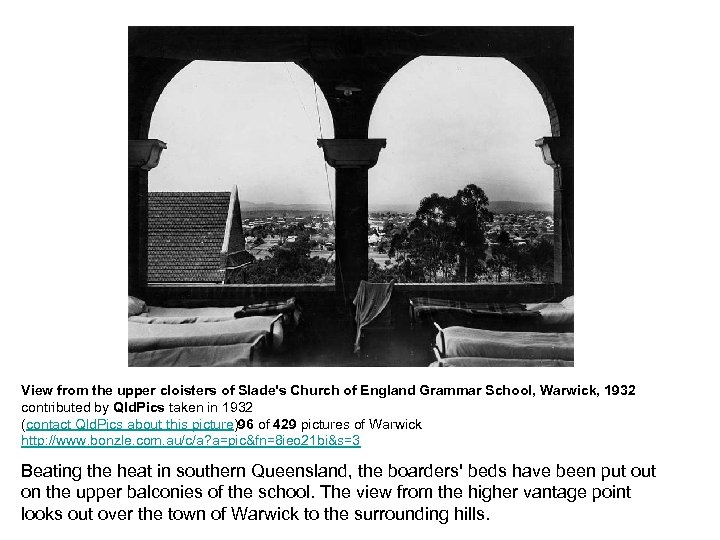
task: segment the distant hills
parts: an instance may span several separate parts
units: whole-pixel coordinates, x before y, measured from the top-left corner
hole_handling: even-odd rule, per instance
[[[241,210],[244,214],[249,213],[256,215],[260,212],[275,214],[289,213],[293,212],[304,215],[313,214],[330,214],[328,204],[279,204],[270,202],[258,203],[250,201],[241,201]],[[534,211],[552,212],[553,208],[552,204],[514,201],[491,201],[488,208],[495,213],[514,213]],[[369,212],[385,212],[414,213],[417,209],[417,205],[397,204],[395,205],[370,205]]]
[[[553,212],[553,205],[550,203],[537,203],[513,201],[491,201],[488,206],[491,211],[497,213],[513,213],[535,211]]]
[[[328,204],[323,205],[317,204],[280,204],[268,202],[262,203],[257,203],[249,201],[244,201],[240,200],[242,218],[253,219],[261,218],[269,215],[273,216],[280,217],[286,214],[293,215],[297,217],[307,217],[315,215],[331,215],[330,209]]]
[[[490,201],[488,206],[490,210],[495,213],[514,213],[536,211],[553,212],[553,204],[513,201]],[[418,209],[418,204],[413,205],[371,205],[369,209],[372,212],[400,212],[413,213]]]
[[[259,203],[248,201],[241,201],[240,204],[242,210],[247,210],[254,211],[258,210],[281,211],[290,211],[294,210],[309,211],[317,210],[318,211],[329,211],[329,204],[280,204],[269,202]]]

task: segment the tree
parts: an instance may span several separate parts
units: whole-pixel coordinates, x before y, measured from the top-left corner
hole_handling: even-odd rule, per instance
[[[492,214],[487,208],[488,200],[483,190],[474,184],[469,184],[457,192],[455,196],[447,198],[436,193],[422,199],[415,218],[410,222],[407,246],[410,259],[426,269],[425,276],[427,281],[475,281],[484,270],[484,264],[486,247],[485,234],[486,224],[492,221]]]
[[[310,250],[309,244],[305,242],[296,242],[285,246],[271,248],[271,257],[258,260],[248,267],[245,275],[246,283],[315,283],[322,280],[328,272],[329,263],[325,259],[309,256]]]
[[[475,184],[468,184],[450,198],[433,193],[422,199],[414,217],[407,227],[393,223],[388,218],[382,228],[390,242],[386,249],[393,263],[382,267],[371,262],[368,267],[371,278],[377,281],[388,281],[393,278],[398,282],[436,282],[441,281],[474,282],[485,279],[535,281],[545,281],[553,278],[553,246],[551,242],[538,239],[538,229],[530,227],[526,244],[516,245],[507,229],[487,234],[487,227],[495,218],[488,208],[489,201],[483,190]],[[528,221],[509,214],[502,221],[505,226]],[[492,247],[488,247],[488,235],[493,239]]]
[[[397,227],[395,223],[388,219],[385,219],[383,225],[382,232],[386,235],[390,235]]]
[[[268,225],[264,224],[265,225],[254,226],[251,230],[251,235],[261,240],[257,243],[262,243],[262,240],[266,237],[272,235],[272,227]]]
[[[408,228],[404,228],[392,234],[390,241],[390,247],[388,251],[389,258],[395,258],[399,260],[404,259],[408,252],[409,248]]]
[[[457,259],[457,246],[455,225],[452,213],[452,201],[446,197],[434,193],[422,199],[415,218],[410,222],[408,229],[408,256],[413,263],[419,264],[425,269],[423,281],[435,282],[439,279],[448,280]]]
[[[383,236],[378,243],[377,248],[377,252],[380,253],[386,253],[389,246],[389,241],[384,237]]]
[[[515,254],[513,248],[514,248],[509,234],[506,230],[501,230],[498,236],[496,245],[492,249],[492,257],[491,266],[495,274],[497,282],[501,280],[503,271],[504,270],[510,275],[512,267],[512,260]]]
[[[530,246],[529,251],[533,266],[539,281],[551,281],[554,273],[554,248],[553,243],[546,240],[541,240]]]
[[[395,281],[399,283],[413,283],[422,282],[424,278],[424,272],[422,267],[413,263],[408,258],[391,265],[386,264],[384,268],[382,267],[372,259],[368,259],[368,280],[374,283]]]
[[[460,276],[463,281],[475,281],[483,269],[485,258],[486,243],[485,236],[486,224],[491,223],[493,219],[493,215],[487,208],[489,201],[483,190],[474,184],[470,184],[459,190],[452,200],[452,208],[456,218],[458,238],[461,247],[460,254]]]

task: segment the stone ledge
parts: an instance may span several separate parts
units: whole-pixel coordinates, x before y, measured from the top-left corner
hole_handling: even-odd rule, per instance
[[[158,165],[162,151],[167,148],[166,142],[155,139],[147,140],[128,140],[128,164],[129,168],[139,168],[143,170],[150,170],[154,168]]]
[[[387,142],[386,139],[318,139],[317,143],[319,147],[323,149],[324,157],[327,163],[331,166],[337,169],[350,168],[355,168],[368,169],[376,165],[379,157],[380,150],[386,147]]]

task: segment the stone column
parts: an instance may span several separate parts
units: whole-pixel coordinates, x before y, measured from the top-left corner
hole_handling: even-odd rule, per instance
[[[148,182],[148,171],[157,166],[159,162],[161,152],[167,147],[164,142],[157,140],[129,140],[128,153],[128,291],[130,295],[144,297],[147,283],[147,230],[148,209],[147,204]]]
[[[336,169],[336,206],[335,210],[336,254],[336,288],[343,296],[346,302],[351,301],[355,294],[360,281],[367,278],[367,233],[368,211],[368,170],[377,163],[380,150],[386,146],[386,139],[319,139],[318,144],[323,150],[326,162]]]
[[[535,145],[541,149],[544,162],[553,168],[554,182],[554,281],[561,284],[562,294],[566,296],[574,294],[574,165],[572,140],[566,140],[562,137],[544,137],[535,141]]]

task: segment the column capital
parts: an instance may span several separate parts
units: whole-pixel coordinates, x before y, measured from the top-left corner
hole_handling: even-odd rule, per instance
[[[387,139],[317,139],[318,147],[322,148],[326,162],[331,166],[337,169],[349,168],[354,169],[369,169],[376,165],[379,157],[380,150],[386,147]]]
[[[167,146],[165,142],[155,139],[150,139],[146,140],[128,140],[128,164],[129,168],[139,168],[148,171],[157,166],[159,162],[161,153]]]
[[[573,147],[566,142],[562,137],[555,137],[550,136],[540,138],[535,141],[535,146],[541,149],[544,162],[548,165],[554,168],[573,165]]]

